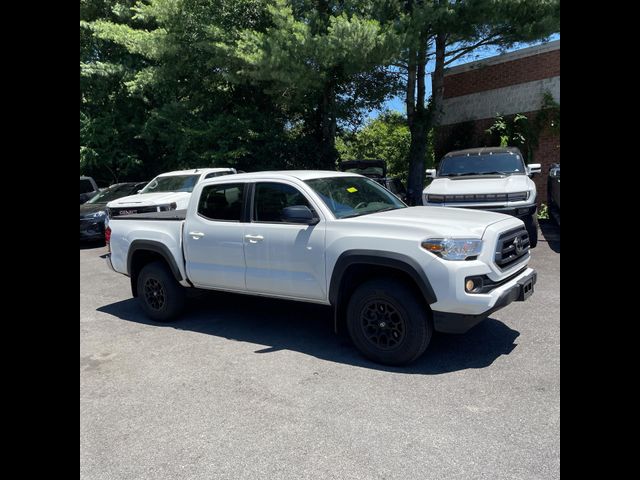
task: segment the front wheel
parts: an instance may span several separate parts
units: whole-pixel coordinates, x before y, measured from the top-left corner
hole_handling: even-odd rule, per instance
[[[525,227],[528,233],[529,237],[530,244],[530,248],[536,248],[538,241],[538,230],[537,209],[532,215],[527,217],[523,220],[525,224]]]
[[[347,325],[351,339],[364,356],[376,362],[389,365],[404,365],[416,360],[426,349],[433,334],[433,327],[426,307],[415,292],[405,283],[390,279],[373,279],[358,287],[349,301],[347,312]]]
[[[143,267],[137,279],[137,286],[138,298],[143,309],[148,316],[155,321],[166,322],[175,319],[183,309],[185,302],[185,289],[177,282],[165,263],[160,261],[156,261],[148,264]]]

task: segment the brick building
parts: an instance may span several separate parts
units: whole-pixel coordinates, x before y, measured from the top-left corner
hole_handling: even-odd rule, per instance
[[[491,137],[484,132],[493,124],[498,113],[508,119],[519,113],[524,114],[531,122],[540,110],[544,93],[548,91],[556,102],[560,103],[560,40],[456,66],[445,71],[443,109],[443,119],[436,138],[436,155],[438,159],[449,150],[491,145]],[[539,203],[546,203],[546,181],[550,163],[560,162],[560,135],[546,128],[539,135],[537,148],[533,149],[532,158],[527,161],[542,164],[542,174],[534,177],[538,192]]]

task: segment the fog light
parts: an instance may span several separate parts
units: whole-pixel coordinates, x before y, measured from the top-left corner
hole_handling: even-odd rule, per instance
[[[467,292],[468,292],[472,291],[475,287],[475,284],[473,280],[470,279],[466,281],[465,286]]]

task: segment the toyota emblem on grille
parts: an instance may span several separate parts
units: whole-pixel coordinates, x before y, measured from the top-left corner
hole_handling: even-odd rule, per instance
[[[514,240],[515,249],[517,254],[521,254],[523,250],[523,244],[522,239],[520,236],[516,236]]]

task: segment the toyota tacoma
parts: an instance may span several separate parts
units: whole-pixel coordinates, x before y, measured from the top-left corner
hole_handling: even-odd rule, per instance
[[[426,349],[434,331],[462,333],[513,301],[525,301],[532,294],[537,275],[528,265],[530,257],[527,232],[521,219],[497,213],[421,206],[409,207],[373,180],[357,174],[323,171],[288,171],[239,174],[206,180],[196,185],[186,210],[115,216],[109,223],[107,262],[112,269],[129,277],[132,293],[148,316],[155,321],[172,321],[183,309],[187,289],[207,289],[331,305],[336,329],[345,326],[354,344],[368,359],[388,365],[404,365],[418,358]]]

